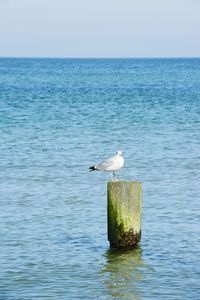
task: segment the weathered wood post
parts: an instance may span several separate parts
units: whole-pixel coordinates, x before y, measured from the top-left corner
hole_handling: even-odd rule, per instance
[[[108,182],[107,187],[107,193],[108,195],[107,200],[108,216],[107,214],[108,222],[108,239],[111,246],[118,248],[132,247],[136,246],[141,239],[141,221],[142,199],[142,191],[141,182],[115,181],[112,182]]]

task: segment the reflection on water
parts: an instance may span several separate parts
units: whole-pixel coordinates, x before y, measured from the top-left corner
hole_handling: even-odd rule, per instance
[[[113,297],[119,298],[132,299],[139,300],[141,299],[140,282],[144,280],[144,273],[143,269],[148,267],[147,266],[142,259],[142,252],[141,248],[137,248],[137,249],[126,251],[111,249],[108,250],[105,255],[106,261],[102,271],[104,281],[106,289],[109,295]]]

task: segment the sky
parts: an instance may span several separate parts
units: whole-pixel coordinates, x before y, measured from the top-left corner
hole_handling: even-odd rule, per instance
[[[0,57],[7,57],[110,57],[183,57],[200,57],[200,0],[80,0],[0,0]]]

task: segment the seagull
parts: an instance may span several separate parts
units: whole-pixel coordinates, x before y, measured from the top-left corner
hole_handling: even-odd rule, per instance
[[[89,169],[92,171],[98,170],[99,171],[111,172],[111,180],[117,180],[115,173],[117,171],[123,167],[124,163],[123,153],[120,149],[119,151],[117,151],[115,155],[110,158],[107,159],[101,162],[96,165],[91,166]]]

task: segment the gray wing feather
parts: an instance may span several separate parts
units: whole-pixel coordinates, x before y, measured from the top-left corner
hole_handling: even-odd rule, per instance
[[[97,169],[103,171],[105,170],[113,164],[115,160],[115,157],[110,157],[112,158],[109,158],[103,161],[95,166],[96,168]]]

